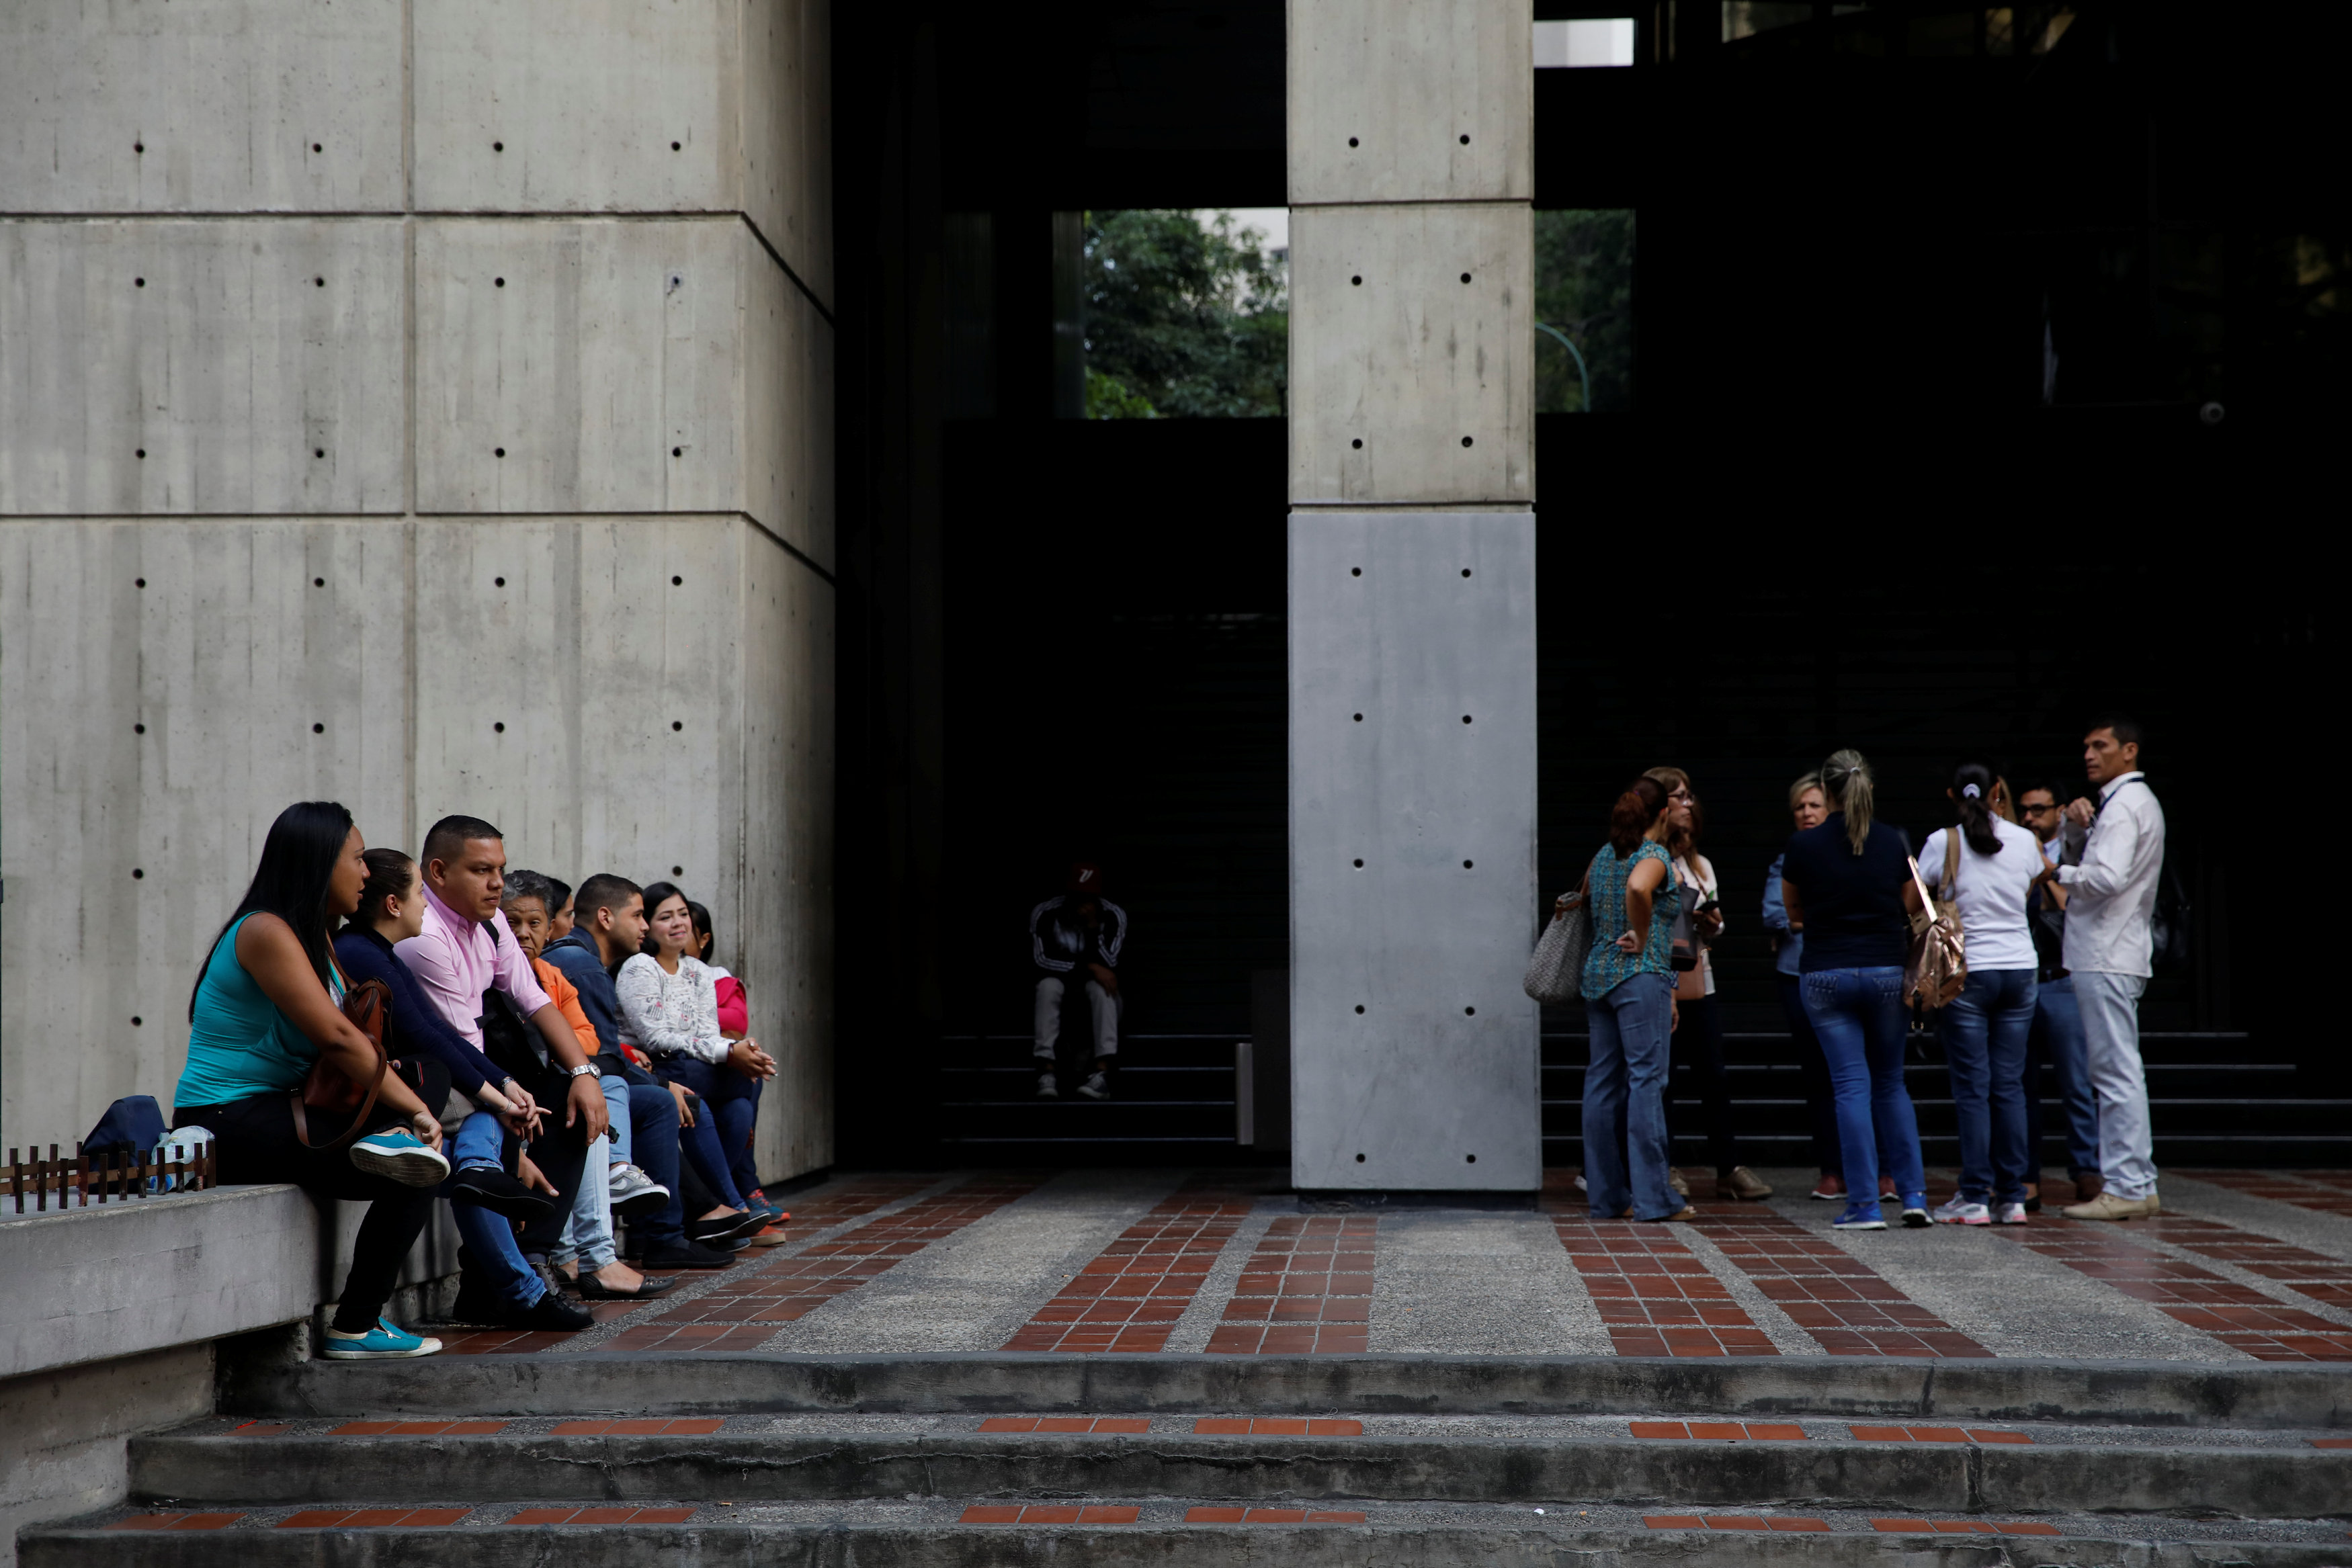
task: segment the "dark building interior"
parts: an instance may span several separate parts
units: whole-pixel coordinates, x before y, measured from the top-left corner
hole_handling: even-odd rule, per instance
[[[2272,964],[2318,932],[2325,878],[2263,852],[2270,791],[2305,779],[2327,634],[2315,543],[2334,532],[2352,317],[2352,211],[2337,110],[2343,25],[2322,7],[1548,5],[1537,17],[1633,16],[1633,66],[1537,71],[1536,205],[1638,213],[1633,408],[1538,418],[1542,888],[1571,887],[1622,780],[1659,762],[1694,776],[1733,922],[1716,959],[1764,1164],[1799,1161],[1801,1119],[1757,912],[1790,779],[1846,745],[1878,765],[1884,815],[1925,838],[1958,759],[2078,787],[2084,721],[2106,707],[2136,714],[2195,917],[2192,957],[2156,978],[2145,1008],[2159,1156],[2201,1164],[2344,1163],[2352,1082]],[[1284,9],[1277,0],[1129,0],[987,10],[909,0],[837,11],[834,95],[840,271],[839,511],[841,530],[838,1113],[843,1164],[1281,1160],[1276,1140],[1234,1145],[1234,1045],[1266,1026],[1252,982],[1286,964],[1284,422],[1074,418],[1067,215],[1090,208],[1280,206],[1284,202]],[[1098,859],[1130,916],[1129,1046],[1114,1104],[1025,1104],[1029,911],[1076,855]],[[1572,1165],[1582,1021],[1570,1008],[1545,1019],[1548,1158]],[[1931,1043],[1914,1073],[1931,1161],[1950,1149]]]

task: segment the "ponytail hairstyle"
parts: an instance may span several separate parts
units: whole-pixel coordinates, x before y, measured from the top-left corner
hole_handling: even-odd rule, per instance
[[[1856,857],[1863,855],[1873,821],[1874,803],[1874,780],[1865,758],[1857,751],[1848,748],[1833,752],[1822,765],[1821,773],[1822,788],[1831,804],[1843,814],[1851,852]]]
[[[1990,855],[2000,852],[2002,846],[1993,823],[1991,800],[1999,780],[1991,768],[1979,762],[1961,763],[1952,776],[1951,789],[1958,810],[1958,821],[1970,849],[1978,854]]]
[[[357,910],[343,923],[343,931],[373,930],[375,921],[383,917],[383,901],[389,896],[407,897],[417,880],[416,862],[397,848],[381,847],[365,850],[363,858],[369,873]]]
[[[1609,842],[1621,859],[1633,853],[1666,809],[1668,800],[1666,789],[1654,779],[1644,775],[1631,781],[1614,802],[1610,820]]]

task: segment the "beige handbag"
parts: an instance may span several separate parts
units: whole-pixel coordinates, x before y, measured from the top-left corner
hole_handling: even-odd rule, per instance
[[[1906,970],[1905,998],[1907,1003],[1924,1010],[1940,1009],[1958,996],[1967,977],[1964,935],[1956,899],[1938,901],[1926,883],[1916,857],[1908,860],[1910,873],[1920,897],[1921,909],[1911,915],[1913,936]],[[1947,831],[1947,852],[1942,886],[1948,891],[1956,891],[1960,832],[1957,826]]]

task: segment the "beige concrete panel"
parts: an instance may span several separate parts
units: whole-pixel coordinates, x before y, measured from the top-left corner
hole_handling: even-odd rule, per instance
[[[1528,0],[1288,0],[1287,167],[1290,204],[1532,199],[1532,6]]]
[[[16,1568],[16,1536],[20,1530],[92,1512],[122,1501],[128,1490],[127,1438],[166,1429],[212,1415],[215,1407],[214,1350],[209,1343],[0,1382],[0,1428],[10,1439],[0,1447],[0,1568]]]
[[[830,5],[824,0],[752,0],[744,12],[742,59],[754,63],[744,89],[743,210],[799,277],[830,309],[834,304],[832,195]]]
[[[830,570],[834,549],[832,473],[834,465],[832,357],[833,329],[745,230],[740,241],[746,291],[743,400],[740,436],[750,512],[786,542]]]
[[[417,525],[416,832],[451,812],[482,816],[503,830],[509,864],[547,871],[576,884],[588,873],[611,870],[640,883],[675,877],[715,909],[731,907],[740,852],[740,677],[738,518],[649,517],[589,520],[475,518]]]
[[[1532,239],[1530,209],[1517,204],[1413,205],[1298,209],[1292,216],[1290,497],[1294,504],[1463,504],[1533,499]]]
[[[656,223],[438,220],[417,225],[417,507],[423,513],[613,513],[750,510],[740,444],[747,339],[774,330],[777,319],[748,303],[766,281],[750,263],[740,220],[721,218]]]
[[[371,842],[399,842],[407,831],[407,532],[399,524],[263,519],[0,523],[0,870],[10,894],[0,953],[11,983],[0,990],[0,1143],[66,1142],[82,1135],[114,1097],[145,1092],[168,1107],[184,1059],[187,997],[210,941],[248,883],[268,825],[289,802],[325,798],[345,802]]]
[[[399,513],[404,504],[405,279],[400,225],[393,220],[0,222],[0,515]]]
[[[835,590],[824,579],[754,529],[743,528],[745,849],[741,907],[732,932],[721,931],[722,961],[742,977],[752,1012],[752,1031],[780,1064],[761,1107],[758,1155],[762,1176],[791,1176],[833,1164],[834,789],[833,784]]]
[[[205,212],[398,212],[403,207],[402,7],[389,4],[328,5],[295,0],[9,0],[0,13],[0,213],[33,214]]]

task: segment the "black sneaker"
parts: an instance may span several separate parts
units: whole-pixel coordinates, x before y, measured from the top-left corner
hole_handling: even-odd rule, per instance
[[[689,1240],[672,1246],[647,1248],[637,1266],[646,1270],[724,1270],[732,1266],[733,1259],[730,1254]]]
[[[450,1199],[474,1203],[503,1217],[525,1223],[554,1214],[557,1206],[552,1199],[528,1187],[523,1182],[501,1170],[488,1167],[461,1170],[451,1180]]]
[[[717,1218],[689,1222],[685,1228],[688,1238],[694,1241],[713,1245],[724,1243],[763,1228],[769,1220],[762,1211],[754,1209]]]
[[[510,1307],[502,1326],[532,1331],[559,1332],[577,1332],[592,1327],[595,1320],[587,1311],[570,1302],[551,1291],[528,1309],[518,1312]]]

